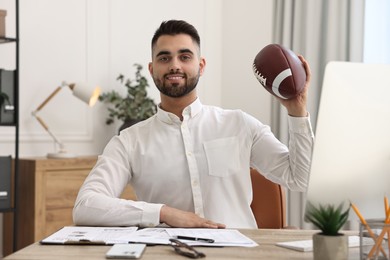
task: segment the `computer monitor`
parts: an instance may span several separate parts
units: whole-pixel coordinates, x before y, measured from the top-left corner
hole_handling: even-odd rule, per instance
[[[308,191],[306,199],[316,204],[338,204],[345,201],[347,206],[349,202],[354,203],[365,218],[385,218],[384,201],[384,196],[390,196],[390,65],[380,64],[369,64],[346,62],[329,62],[326,67],[323,84],[319,110]],[[350,219],[358,219],[351,209]]]

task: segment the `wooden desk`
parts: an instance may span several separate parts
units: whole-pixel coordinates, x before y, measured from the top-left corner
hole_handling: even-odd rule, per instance
[[[207,260],[211,260],[216,259],[220,260],[239,259],[285,259],[292,260],[313,259],[313,252],[300,252],[275,246],[276,242],[300,240],[311,239],[312,234],[319,231],[303,230],[279,230],[261,229],[259,230],[239,230],[244,234],[251,238],[260,245],[254,248],[236,247],[213,248],[199,247],[199,251],[204,252]],[[65,259],[102,260],[106,259],[104,254],[109,250],[110,246],[95,246],[51,245],[42,245],[35,243],[5,258],[4,260],[20,260],[24,259],[33,260],[50,260],[54,259],[59,260]],[[148,246],[141,259],[144,260],[156,259],[163,260],[179,259],[184,260],[189,258],[177,255],[170,246]],[[359,247],[349,249],[349,259],[359,259]]]

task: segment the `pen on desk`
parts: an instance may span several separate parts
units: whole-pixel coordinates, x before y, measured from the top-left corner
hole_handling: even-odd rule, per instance
[[[214,240],[213,239],[205,238],[194,237],[186,236],[180,236],[180,235],[175,238],[185,240],[198,241],[210,243],[214,243]]]
[[[64,244],[75,245],[87,244],[90,245],[104,245],[106,244],[105,241],[97,240],[81,239],[79,240],[68,240],[64,242]]]

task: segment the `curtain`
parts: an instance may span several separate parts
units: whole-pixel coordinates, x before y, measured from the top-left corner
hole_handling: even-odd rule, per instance
[[[295,53],[303,55],[310,65],[312,73],[312,78],[309,91],[308,106],[314,131],[315,129],[320,98],[324,71],[326,64],[330,61],[352,61],[357,62],[362,61],[363,55],[364,29],[364,0],[274,0],[274,19],[273,23],[274,29],[273,41],[293,50]],[[288,191],[288,199],[287,218],[289,225],[296,226],[303,228],[310,226],[303,221],[303,217],[305,204],[305,194],[296,192]],[[283,142],[287,144],[288,140],[288,129],[286,117],[286,110],[280,106],[279,101],[273,100],[271,111],[271,127],[278,138]]]

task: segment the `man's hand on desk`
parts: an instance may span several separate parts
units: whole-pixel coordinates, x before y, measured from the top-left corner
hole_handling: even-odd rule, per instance
[[[214,222],[200,217],[194,213],[184,211],[169,207],[165,205],[160,209],[160,222],[164,223],[172,227],[193,228],[224,228],[227,227],[223,224]]]

